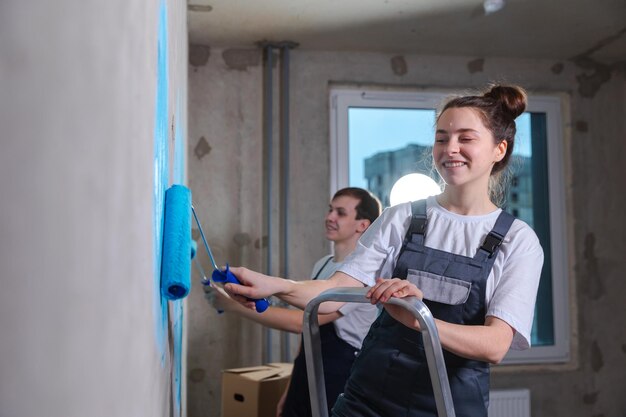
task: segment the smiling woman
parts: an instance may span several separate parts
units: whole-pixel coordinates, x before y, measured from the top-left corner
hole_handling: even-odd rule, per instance
[[[489,193],[488,201],[498,204],[503,203],[498,192],[502,172],[508,164],[514,148],[516,128],[514,121],[526,109],[527,97],[525,91],[514,87],[496,86],[483,96],[468,96],[452,99],[444,107],[438,118],[433,157],[437,170],[448,186],[452,187],[465,183],[464,192],[475,196],[480,190],[487,189]]]
[[[447,189],[462,187],[465,195],[479,196],[482,191],[489,191],[489,181],[497,163],[503,160],[508,148],[507,141],[503,140],[496,144],[494,136],[484,125],[479,112],[471,108],[451,108],[443,111],[438,120],[435,143],[433,149],[433,157],[437,170],[444,181]],[[487,197],[484,201],[491,201]]]

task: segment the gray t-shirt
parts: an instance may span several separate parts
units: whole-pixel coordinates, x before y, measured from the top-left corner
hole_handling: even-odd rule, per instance
[[[367,303],[345,303],[339,310],[342,316],[333,322],[338,337],[357,349],[361,349],[363,340],[367,334],[371,325],[376,318],[379,312],[378,306]],[[313,268],[312,277],[320,280],[330,278],[342,264],[334,262],[331,255],[327,255],[316,262]]]

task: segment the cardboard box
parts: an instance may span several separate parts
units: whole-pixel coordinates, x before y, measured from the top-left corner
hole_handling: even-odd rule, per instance
[[[223,370],[222,375],[222,417],[274,417],[276,413],[276,406],[287,385],[292,369],[292,363],[272,363],[262,366]]]

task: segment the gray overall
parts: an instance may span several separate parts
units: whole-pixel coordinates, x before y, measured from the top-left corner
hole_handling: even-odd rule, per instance
[[[437,416],[436,408],[421,333],[408,328],[383,311],[371,328],[365,340],[361,351],[355,362],[344,392],[337,401],[332,415],[338,417],[376,417],[380,416],[427,417]],[[486,283],[500,245],[515,218],[503,211],[473,258],[454,254],[424,246],[424,240],[427,229],[426,200],[412,202],[412,219],[394,270],[393,277],[408,279],[424,292],[424,300],[434,317],[452,323],[471,325],[483,325],[485,318],[485,299]],[[457,417],[486,417],[489,398],[489,365],[485,362],[466,359],[444,350],[444,356]]]

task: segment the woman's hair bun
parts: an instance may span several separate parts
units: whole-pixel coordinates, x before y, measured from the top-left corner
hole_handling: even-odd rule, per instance
[[[500,103],[504,112],[510,115],[513,120],[523,113],[527,105],[527,94],[525,90],[518,86],[500,85],[493,85],[484,95],[484,97],[493,99],[495,101]]]

